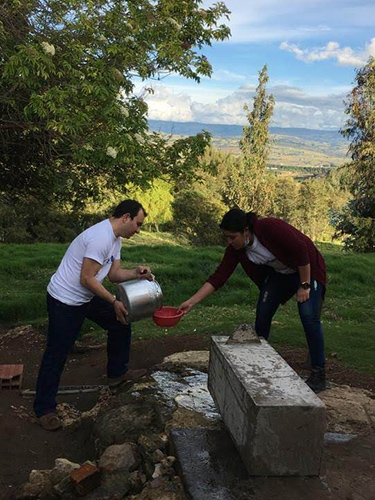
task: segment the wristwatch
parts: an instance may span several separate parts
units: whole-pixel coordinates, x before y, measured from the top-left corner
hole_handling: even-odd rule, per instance
[[[308,290],[312,287],[311,286],[309,282],[303,282],[301,283],[300,284],[300,288],[305,289],[303,290]]]

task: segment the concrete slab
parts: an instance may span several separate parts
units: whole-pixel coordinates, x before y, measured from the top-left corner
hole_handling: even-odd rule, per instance
[[[325,406],[294,371],[263,338],[260,343],[227,344],[228,336],[212,337],[208,384],[210,392],[217,406],[250,475],[257,476],[310,476],[319,475],[324,441],[325,423]]]
[[[246,469],[228,433],[226,430],[187,429],[171,429],[170,440],[172,448],[172,453],[176,456],[180,475],[183,481],[185,489],[193,500],[237,500],[240,496],[239,492],[244,490],[251,494],[251,487]]]

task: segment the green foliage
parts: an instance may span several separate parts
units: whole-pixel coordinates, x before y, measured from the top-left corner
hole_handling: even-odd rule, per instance
[[[273,191],[272,178],[266,173],[267,159],[269,148],[269,124],[272,117],[274,106],[274,99],[273,95],[267,96],[266,85],[268,81],[267,66],[265,65],[259,73],[259,82],[253,102],[252,111],[246,103],[244,108],[247,113],[248,125],[244,127],[243,136],[240,142],[240,147],[242,154],[242,158],[236,161],[234,167],[229,169],[227,174],[223,196],[227,205],[236,206],[246,211],[252,211],[265,215],[269,213],[272,205]]]
[[[221,232],[218,226],[222,217],[226,210],[226,208],[220,201],[205,195],[196,190],[186,190],[178,193],[172,203],[174,226],[174,231],[186,234],[193,243],[199,246],[220,244],[222,240]]]
[[[144,207],[147,213],[147,217],[145,220],[145,226],[148,227],[153,228],[158,232],[161,225],[172,221],[172,206],[173,196],[171,192],[171,185],[160,179],[154,181],[149,189],[143,191],[139,188],[135,188],[129,187],[129,197],[138,200]]]
[[[336,221],[336,229],[338,234],[344,236],[346,248],[361,252],[375,252],[375,117],[375,58],[370,58],[367,64],[356,72],[356,85],[349,95],[346,109],[346,113],[349,117],[342,131],[343,136],[351,140],[349,151],[351,162],[346,166],[347,172],[347,182],[353,198],[342,213],[338,217]]]
[[[202,154],[211,137],[206,133],[169,143],[165,137],[149,133],[146,120],[147,106],[142,97],[133,94],[134,79],[158,78],[172,72],[199,81],[200,76],[210,76],[212,67],[202,52],[204,47],[229,36],[229,28],[219,22],[222,17],[228,17],[229,12],[222,1],[204,9],[200,0],[64,0],[5,0],[0,6],[0,45],[2,49],[0,60],[0,179],[2,189],[13,196],[36,196],[46,204],[56,201],[75,207],[81,206],[86,198],[100,199],[103,188],[112,189],[130,183],[143,187],[159,176],[188,179],[193,177],[198,157]]]
[[[103,213],[88,214],[84,212],[72,213],[66,213],[57,209],[57,207],[46,206],[33,198],[29,197],[16,203],[11,204],[4,201],[0,202],[0,242],[7,243],[59,242],[60,243],[72,241],[81,231],[106,217]]]
[[[299,216],[298,209],[301,184],[291,177],[277,177],[275,183],[275,193],[273,215],[286,221],[295,226],[297,225]]]

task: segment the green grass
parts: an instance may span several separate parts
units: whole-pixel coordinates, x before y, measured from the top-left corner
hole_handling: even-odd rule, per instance
[[[357,254],[343,253],[338,245],[320,243],[319,247],[326,259],[328,271],[328,288],[322,317],[328,355],[334,352],[343,364],[367,372],[375,372],[375,309],[372,304],[375,293],[375,254]],[[51,275],[58,265],[68,245],[52,244],[4,245],[0,246],[0,324],[6,327],[22,324],[44,324],[46,320],[45,289]],[[194,248],[168,234],[144,232],[130,240],[124,241],[122,251],[123,266],[131,268],[139,264],[146,264],[151,267],[163,289],[164,304],[177,306],[197,290],[218,264],[223,252],[221,247]],[[218,292],[209,297],[171,329],[159,328],[149,319],[134,323],[133,328],[135,338],[147,338],[166,335],[199,334],[207,337],[211,334],[229,334],[239,323],[253,323],[258,292],[239,266],[228,283]],[[285,344],[294,347],[305,347],[305,341],[295,302],[291,299],[285,306],[281,306],[274,319],[270,343],[277,345]],[[87,322],[83,331],[96,330],[96,325]],[[114,288],[106,281],[106,286]],[[102,337],[103,333],[98,331],[98,335]]]

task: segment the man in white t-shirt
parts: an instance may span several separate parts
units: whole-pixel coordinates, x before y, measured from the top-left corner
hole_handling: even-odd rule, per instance
[[[135,380],[146,374],[146,370],[128,370],[131,335],[131,325],[126,323],[127,310],[121,301],[119,301],[101,284],[106,276],[114,283],[137,278],[151,280],[155,279],[148,267],[140,266],[131,270],[121,269],[120,262],[121,238],[130,238],[140,231],[146,212],[140,203],[134,200],[125,200],[116,207],[113,216],[89,228],[76,237],[67,250],[56,272],[52,277],[47,288],[47,304],[49,319],[47,345],[41,364],[37,382],[34,409],[40,425],[47,430],[55,430],[61,427],[61,422],[56,413],[56,396],[61,376],[67,357],[75,342],[85,318],[90,319],[108,331],[107,350],[108,359],[107,370],[109,385],[115,387],[126,380]]]

